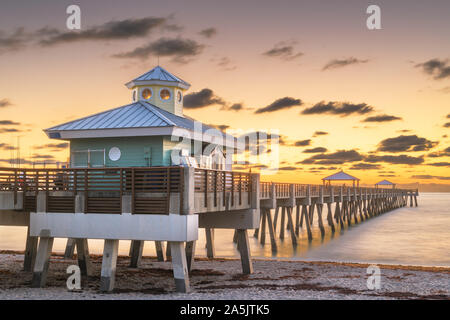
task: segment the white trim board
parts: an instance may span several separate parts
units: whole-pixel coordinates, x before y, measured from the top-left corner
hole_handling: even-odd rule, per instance
[[[100,239],[135,240],[160,241],[193,241],[198,239],[198,215],[180,215],[176,214],[162,215],[143,215],[121,214],[94,214],[72,213],[30,213],[30,236],[49,236],[55,238],[77,238]]]

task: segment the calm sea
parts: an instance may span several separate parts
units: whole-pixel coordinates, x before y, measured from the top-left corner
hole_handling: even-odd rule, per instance
[[[266,236],[266,246],[261,245],[253,235],[253,231],[249,231],[249,238],[253,257],[298,260],[356,262],[450,267],[450,193],[421,193],[418,199],[419,207],[409,207],[401,208],[343,230],[339,230],[333,235],[327,226],[325,237],[321,238],[319,230],[314,220],[314,240],[310,243],[307,239],[305,229],[301,233],[297,247],[293,248],[290,238],[289,232],[285,232],[285,240],[277,240],[278,250],[276,254],[272,254],[269,235]],[[21,227],[0,227],[0,250],[23,250],[25,245],[26,229]],[[238,253],[232,241],[233,235],[233,230],[215,230],[216,256],[221,257],[239,257]],[[199,256],[206,256],[204,232],[201,228],[196,253]],[[102,253],[103,240],[89,240],[90,252],[95,253]],[[63,252],[65,247],[66,239],[55,239],[54,252]],[[145,242],[144,255],[155,255],[154,242]],[[128,254],[130,241],[120,241],[120,254]]]

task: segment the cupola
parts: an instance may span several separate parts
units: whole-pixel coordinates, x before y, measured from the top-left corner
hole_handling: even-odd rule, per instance
[[[152,104],[162,109],[179,116],[183,116],[183,99],[184,93],[190,86],[190,84],[172,74],[160,66],[155,67],[155,68],[126,84],[127,87],[132,90],[132,102],[144,101]]]

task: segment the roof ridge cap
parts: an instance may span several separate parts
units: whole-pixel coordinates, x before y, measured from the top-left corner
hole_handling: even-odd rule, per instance
[[[154,108],[159,108],[147,102],[139,101],[139,103],[145,107],[147,109],[163,119],[168,125],[177,126],[174,122],[169,119],[160,112]]]

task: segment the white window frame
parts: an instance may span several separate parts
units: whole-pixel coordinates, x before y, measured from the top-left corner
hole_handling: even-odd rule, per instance
[[[146,101],[150,100],[153,97],[154,93],[152,88],[150,87],[144,87],[142,88],[141,89],[140,95],[141,99],[142,99]],[[150,98],[147,99],[143,97],[143,92],[146,90],[150,90],[151,94]]]
[[[106,167],[106,149],[86,149],[84,150],[77,150],[71,151],[70,156],[70,160],[71,168],[99,168]],[[73,153],[87,153],[88,157],[87,166],[75,166],[74,160],[73,157]],[[103,165],[93,166],[92,167],[90,162],[91,157],[91,152],[103,152]]]
[[[159,92],[158,97],[161,102],[171,102],[173,99],[173,95],[174,95],[172,90],[171,89],[166,87],[163,87],[159,89]],[[170,98],[166,100],[163,100],[161,97],[161,91],[164,90],[168,90],[169,94],[170,94]]]

